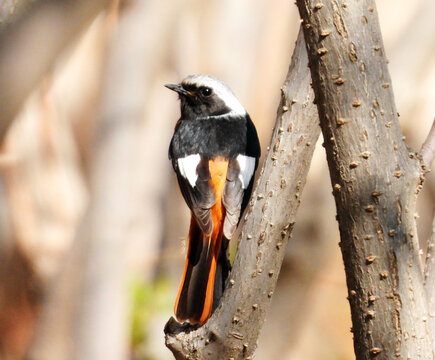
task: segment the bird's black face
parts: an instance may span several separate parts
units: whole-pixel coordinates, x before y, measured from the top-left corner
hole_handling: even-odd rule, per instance
[[[222,115],[231,112],[232,110],[218,95],[212,87],[194,84],[184,83],[179,84],[169,84],[164,86],[178,93],[181,103],[181,111],[182,119],[194,119],[212,116]]]

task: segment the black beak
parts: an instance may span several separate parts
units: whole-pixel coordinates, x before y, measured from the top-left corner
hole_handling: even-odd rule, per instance
[[[194,96],[195,95],[191,92],[186,90],[181,86],[183,85],[177,84],[165,84],[164,86],[171,90],[175,91],[176,92],[181,95],[192,96]]]

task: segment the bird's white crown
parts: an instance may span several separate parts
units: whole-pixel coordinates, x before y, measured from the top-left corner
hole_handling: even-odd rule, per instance
[[[231,110],[230,114],[239,115],[246,115],[246,111],[237,98],[231,90],[226,84],[219,80],[208,75],[199,74],[195,75],[191,75],[185,78],[182,82],[182,84],[189,85],[194,85],[199,88],[200,87],[210,87],[213,91]]]

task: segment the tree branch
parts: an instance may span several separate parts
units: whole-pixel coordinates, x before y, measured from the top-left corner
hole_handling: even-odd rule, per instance
[[[256,342],[266,314],[275,286],[284,255],[286,244],[291,234],[301,194],[319,133],[317,113],[312,103],[313,97],[302,35],[300,32],[286,80],[282,89],[282,97],[270,146],[258,183],[245,216],[240,225],[238,236],[240,242],[233,268],[225,292],[217,309],[205,325],[196,330],[179,324],[171,317],[165,328],[166,344],[173,353],[176,359],[251,359],[256,347]]]
[[[368,360],[378,355],[383,359],[411,358],[420,359],[432,359],[432,351],[427,324],[427,312],[414,216],[417,190],[420,184],[421,168],[416,155],[408,150],[402,140],[389,76],[375,4],[373,0],[365,0],[343,4],[334,1],[321,3],[313,0],[296,0],[304,25],[304,31],[313,82],[337,209],[353,325],[355,353],[358,360]]]
[[[425,285],[428,305],[429,319],[429,325],[431,333],[432,339],[432,347],[435,354],[435,216],[432,225],[432,233],[428,243],[426,258],[425,271]]]
[[[428,312],[429,318],[428,322],[431,334],[433,352],[435,353],[435,215],[434,217],[432,227],[432,232],[428,242],[427,249],[425,266],[424,281],[428,306]],[[420,151],[423,169],[429,172],[435,157],[435,119],[424,143]]]
[[[425,170],[430,170],[433,161],[435,157],[435,118],[434,121],[429,132],[425,141],[424,142],[420,151],[420,154],[422,158],[423,166],[427,169]]]

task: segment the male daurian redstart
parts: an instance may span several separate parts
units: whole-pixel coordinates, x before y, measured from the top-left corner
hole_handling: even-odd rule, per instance
[[[181,117],[176,125],[169,149],[169,156],[176,174],[181,192],[191,211],[191,220],[188,238],[187,258],[174,309],[178,321],[193,324],[204,324],[218,305],[230,267],[226,254],[228,243],[235,231],[241,215],[247,204],[252,190],[254,175],[260,154],[260,145],[255,127],[248,114],[228,86],[215,78],[205,75],[193,75],[187,77],[179,84],[169,84],[164,86],[178,93],[181,104]]]

